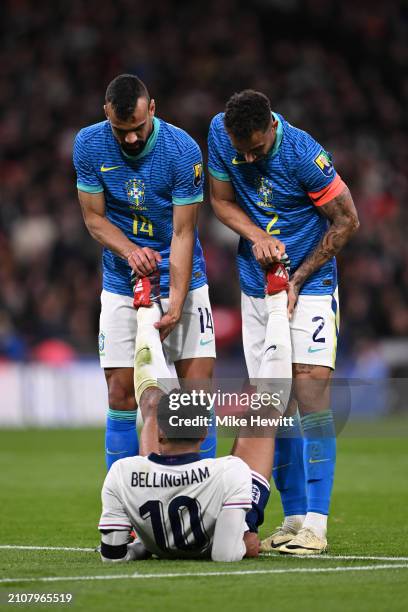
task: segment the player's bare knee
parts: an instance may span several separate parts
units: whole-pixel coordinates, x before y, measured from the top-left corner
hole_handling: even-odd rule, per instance
[[[132,385],[126,385],[112,377],[108,383],[108,399],[110,408],[117,410],[136,410],[137,406]]]
[[[329,403],[330,389],[331,369],[324,366],[309,364],[293,364],[294,380],[294,389],[296,398],[298,402],[301,413],[324,410],[328,408]]]
[[[175,363],[177,374],[179,378],[193,380],[200,380],[204,382],[208,379],[212,378],[215,363],[215,359],[211,357],[200,357],[198,358],[183,359]]]

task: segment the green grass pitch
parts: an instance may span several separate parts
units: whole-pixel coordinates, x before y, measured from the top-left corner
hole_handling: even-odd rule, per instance
[[[0,480],[1,502],[0,538],[0,607],[9,610],[12,605],[6,603],[8,594],[18,592],[73,593],[73,604],[30,605],[30,609],[72,608],[87,611],[135,610],[139,612],[172,611],[255,610],[300,611],[404,611],[408,609],[408,443],[401,427],[391,436],[384,424],[369,435],[340,436],[338,443],[338,461],[329,531],[330,553],[323,558],[301,559],[272,555],[230,564],[215,564],[210,562],[164,561],[155,560],[118,566],[102,566],[97,553],[81,551],[6,549],[6,545],[92,548],[98,543],[97,523],[100,510],[100,490],[104,475],[103,454],[103,434],[102,430],[0,431]],[[278,494],[273,490],[261,536],[265,535],[280,522],[281,512]],[[220,439],[219,454],[228,453],[230,440]],[[38,578],[75,577],[72,581],[62,580],[40,582]],[[331,558],[332,556],[382,557],[378,559]],[[36,579],[25,583],[24,578]]]

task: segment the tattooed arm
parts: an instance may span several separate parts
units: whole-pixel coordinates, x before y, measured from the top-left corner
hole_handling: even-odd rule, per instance
[[[319,211],[330,221],[330,226],[315,249],[305,260],[299,267],[290,279],[288,297],[288,309],[289,319],[292,316],[298,297],[300,289],[308,277],[317,270],[339,252],[357,230],[359,226],[359,222],[357,212],[352,197],[347,186],[341,193],[332,200],[319,207]]]

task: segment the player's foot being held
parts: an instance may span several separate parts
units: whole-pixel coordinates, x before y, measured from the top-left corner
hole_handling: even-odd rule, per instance
[[[290,267],[290,261],[286,253],[282,256],[281,261],[273,263],[265,273],[265,291],[266,295],[275,295],[283,291],[288,291],[288,286]]]
[[[140,307],[149,307],[154,303],[159,303],[160,297],[160,275],[157,270],[145,277],[138,276],[133,270],[131,276],[131,283],[134,293],[134,300],[133,304],[136,309]]]
[[[260,553],[261,552],[267,553],[272,552],[279,552],[281,547],[286,544],[290,542],[297,534],[298,530],[282,524],[281,526],[277,527],[275,531],[267,538],[261,541]]]
[[[327,539],[324,537],[318,537],[310,528],[302,528],[295,537],[279,549],[280,554],[305,555],[314,555],[323,553],[327,551]]]

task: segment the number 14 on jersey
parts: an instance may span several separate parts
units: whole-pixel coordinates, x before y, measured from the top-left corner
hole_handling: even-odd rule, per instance
[[[133,227],[133,235],[143,234],[147,234],[152,238],[154,234],[152,222],[143,215],[138,215],[134,214]]]

